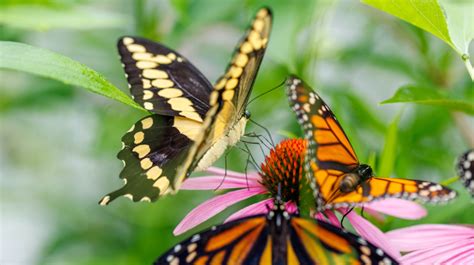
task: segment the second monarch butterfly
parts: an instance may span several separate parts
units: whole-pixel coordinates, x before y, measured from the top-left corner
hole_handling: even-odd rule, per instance
[[[133,98],[138,103],[153,114],[138,121],[122,138],[123,146],[117,157],[125,164],[120,176],[126,183],[121,188],[106,195],[98,202],[105,206],[118,197],[124,196],[136,201],[155,201],[161,195],[177,190],[183,180],[194,170],[204,170],[219,158],[228,146],[235,144],[244,133],[246,123],[249,117],[246,107],[254,81],[268,43],[272,19],[271,10],[262,7],[257,13],[249,28],[235,50],[225,74],[219,79],[214,87],[210,83],[190,62],[178,53],[160,44],[142,38],[132,37],[124,37],[119,40],[118,48]]]
[[[291,76],[286,80],[287,94],[291,106],[297,115],[298,121],[303,128],[308,145],[305,160],[305,167],[310,180],[317,206],[319,211],[332,208],[354,206],[377,199],[387,197],[396,197],[414,200],[418,199],[424,202],[445,202],[452,199],[456,196],[456,192],[436,183],[419,180],[374,177],[374,173],[369,165],[360,163],[350,142],[344,131],[329,107],[309,86],[296,76]]]
[[[172,265],[192,264],[196,265],[213,264],[247,264],[251,265],[258,264],[287,264],[291,265],[308,264],[375,264],[381,265],[398,264],[395,260],[380,249],[360,237],[325,222],[301,218],[286,212],[283,203],[277,199],[272,210],[265,215],[257,215],[243,218],[220,225],[192,236],[176,245],[159,257],[154,264],[159,265],[167,264]]]

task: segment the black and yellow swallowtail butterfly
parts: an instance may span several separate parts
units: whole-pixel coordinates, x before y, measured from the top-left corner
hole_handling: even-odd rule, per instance
[[[257,13],[251,25],[238,45],[224,74],[213,87],[199,70],[180,54],[162,45],[143,38],[131,37],[123,37],[118,42],[118,48],[133,98],[138,103],[153,114],[138,121],[122,138],[123,146],[117,157],[125,164],[120,176],[125,182],[123,187],[103,197],[99,203],[104,206],[120,196],[128,197],[134,201],[155,201],[161,195],[177,190],[184,179],[194,170],[204,170],[220,157],[227,147],[236,143],[243,134],[248,117],[246,113],[246,105],[269,39],[272,19],[271,10],[262,7]]]

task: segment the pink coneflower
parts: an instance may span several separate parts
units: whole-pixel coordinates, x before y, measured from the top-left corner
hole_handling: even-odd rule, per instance
[[[305,186],[307,180],[304,174],[304,157],[306,145],[306,141],[302,139],[289,139],[281,142],[273,149],[262,164],[259,172],[254,172],[246,174],[228,171],[224,178],[225,170],[214,168],[207,170],[213,175],[209,176],[190,178],[183,183],[181,189],[194,190],[216,190],[235,189],[224,194],[216,196],[204,202],[192,210],[178,225],[174,231],[175,235],[183,233],[207,220],[232,205],[248,198],[264,193],[268,198],[244,208],[230,216],[226,221],[255,214],[266,213],[272,205],[273,199],[277,193],[278,185],[281,184],[281,194],[289,212],[295,212],[299,203],[300,193]],[[418,219],[426,215],[425,209],[416,203],[400,199],[385,199],[364,205],[364,210],[378,218],[382,218],[381,213],[407,219]],[[346,217],[358,233],[372,243],[380,247],[393,257],[400,257],[399,252],[390,245],[385,235],[375,226],[354,212],[350,212]],[[315,216],[320,219],[324,219],[338,226],[340,222],[332,210],[323,212]],[[339,212],[346,213],[347,209],[340,207]]]
[[[386,234],[391,244],[403,252],[408,253],[399,260],[406,264],[474,264],[474,226],[470,225],[454,225],[432,224],[427,224],[423,225],[417,225],[406,228],[399,229],[391,231]]]

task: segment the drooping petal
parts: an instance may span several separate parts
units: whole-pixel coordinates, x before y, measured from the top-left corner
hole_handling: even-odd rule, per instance
[[[246,174],[220,168],[214,167],[210,167],[206,169],[206,172],[216,175],[223,176],[225,175],[226,176],[243,179],[249,178],[250,179],[260,179],[260,174],[259,176],[258,172],[249,172]]]
[[[292,213],[296,213],[294,212],[298,211],[298,207],[296,203],[292,201],[289,201],[285,203],[285,208],[287,212]]]
[[[364,205],[364,209],[368,210],[370,212],[371,210],[400,218],[412,220],[419,219],[427,215],[426,209],[417,203],[411,201],[395,198],[388,198],[386,199],[380,200],[368,203]]]
[[[245,179],[227,176],[226,177],[222,176],[205,176],[201,177],[197,177],[187,178],[182,184],[180,188],[182,190],[217,190],[237,188],[253,188],[263,186],[256,180],[251,178]]]
[[[396,260],[399,260],[401,256],[398,250],[391,244],[389,240],[382,231],[381,231],[375,226],[365,219],[356,213],[352,211],[346,215],[352,225],[357,232],[357,233],[370,242],[383,250]],[[343,214],[347,212],[347,209],[337,209]]]
[[[339,220],[334,212],[330,210],[326,210],[325,213],[330,223],[335,226],[341,228],[341,224]]]
[[[273,206],[273,198],[270,198],[250,205],[236,212],[230,216],[224,221],[227,222],[244,217],[260,214],[268,213],[268,209],[271,209]]]
[[[195,208],[185,216],[185,217],[177,226],[173,232],[175,235],[179,235],[200,224],[205,221],[214,216],[228,207],[238,202],[258,194],[261,194],[267,192],[262,188],[253,188],[251,189],[244,189],[233,191],[227,193],[222,195],[216,196],[206,201]]]
[[[454,242],[471,237],[474,238],[474,226],[450,225],[445,225],[441,224],[431,225],[425,224],[427,225],[418,225],[391,231],[386,234],[392,244],[393,244],[401,251],[411,251],[436,247],[444,244],[448,242]]]
[[[402,257],[402,261],[407,264],[470,264],[468,263],[453,263],[460,255],[462,259],[466,253],[474,253],[474,239],[466,239],[456,242],[447,243],[439,247],[422,250],[415,251],[406,255]]]

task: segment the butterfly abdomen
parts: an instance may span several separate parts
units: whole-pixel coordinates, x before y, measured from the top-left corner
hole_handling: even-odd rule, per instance
[[[227,147],[235,145],[239,140],[245,132],[245,127],[248,120],[244,115],[229,131],[228,134],[223,137],[217,139],[216,141],[204,155],[200,160],[196,168],[196,171],[201,171],[206,169],[214,163],[225,151]]]

